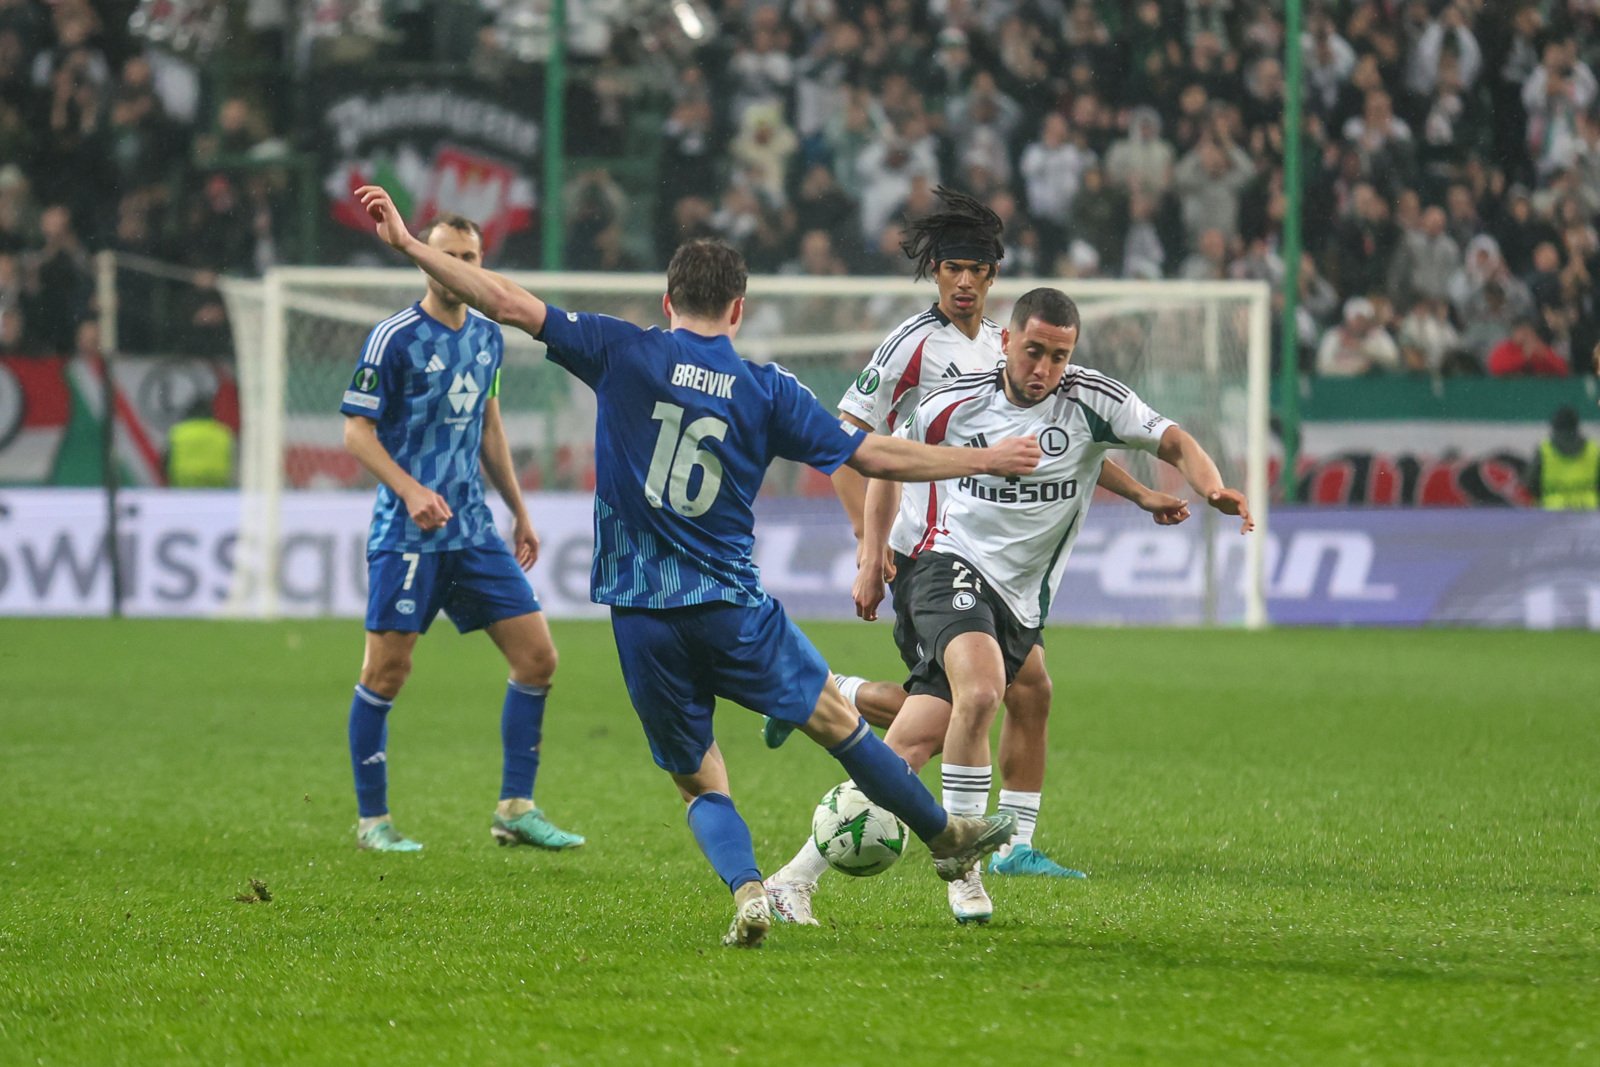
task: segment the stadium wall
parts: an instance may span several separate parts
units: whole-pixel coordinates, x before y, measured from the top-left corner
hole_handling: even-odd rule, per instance
[[[1600,514],[1546,513],[1529,509],[1362,509],[1278,507],[1267,548],[1269,618],[1279,625],[1480,626],[1600,629]],[[1051,618],[1058,623],[1153,625],[1204,623],[1201,590],[1205,556],[1200,523],[1159,530],[1131,508],[1098,505],[1077,546]],[[130,490],[122,495],[121,534],[127,615],[150,617],[221,615],[228,600],[241,500],[234,492]],[[109,608],[110,570],[104,532],[104,496],[92,490],[30,488],[0,491],[0,616],[101,615]],[[365,493],[310,492],[286,494],[279,604],[286,615],[358,617],[365,605],[365,538],[371,498]],[[758,561],[767,587],[801,618],[849,618],[854,543],[841,515],[801,499],[778,499],[758,505]],[[593,529],[589,494],[530,494],[529,505],[544,542],[533,583],[552,618],[603,617],[603,610],[586,599]],[[1219,526],[1213,555],[1226,576],[1224,597],[1239,596],[1243,540],[1225,524]],[[1218,617],[1235,617],[1225,602]]]

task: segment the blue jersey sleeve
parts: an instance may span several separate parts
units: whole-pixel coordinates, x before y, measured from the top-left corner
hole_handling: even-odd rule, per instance
[[[396,340],[394,331],[383,331],[381,326],[371,334],[364,348],[362,357],[343,395],[340,410],[342,414],[362,416],[379,422],[395,403],[404,400],[406,355]]]
[[[865,432],[844,422],[824,408],[814,395],[789,372],[775,363],[763,369],[771,375],[773,404],[769,441],[773,455],[812,466],[829,475],[853,455],[867,436]]]
[[[611,316],[564,311],[553,305],[547,305],[546,321],[540,339],[546,345],[549,359],[594,388],[606,372],[610,359],[620,347],[645,332],[640,327]]]

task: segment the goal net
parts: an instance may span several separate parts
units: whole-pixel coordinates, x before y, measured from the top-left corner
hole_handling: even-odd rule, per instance
[[[418,299],[424,288],[416,271],[354,268],[281,268],[260,280],[223,282],[238,353],[241,406],[241,478],[245,520],[235,560],[234,612],[246,615],[273,615],[285,494],[371,487],[371,480],[342,446],[341,398],[371,326]],[[1072,281],[1059,284],[1079,303],[1085,324],[1074,361],[1125,381],[1157,410],[1183,424],[1216,459],[1228,484],[1243,486],[1263,520],[1267,496],[1268,288],[1260,283]],[[1102,622],[1264,624],[1261,535],[1247,539],[1194,500],[1195,519],[1177,531],[1157,531],[1145,516],[1118,501],[1102,500],[1079,542],[1083,562],[1070,571],[1052,617]],[[750,279],[747,315],[736,342],[741,355],[758,362],[779,361],[832,409],[889,331],[936,295],[932,285],[903,278],[824,278],[769,276]],[[519,480],[527,491],[592,490],[594,397],[587,388],[544,359],[542,344],[509,329],[500,400]],[[514,280],[562,308],[604,313],[643,324],[662,323],[660,275],[514,274]],[[1073,614],[1073,582],[1121,582],[1135,611],[1107,617]],[[763,497],[833,498],[827,479],[807,468],[780,463],[767,478]],[[1172,469],[1142,453],[1118,452],[1113,457],[1148,484],[1193,497]],[[1045,281],[1001,278],[990,293],[987,315],[1004,324],[1016,297]]]

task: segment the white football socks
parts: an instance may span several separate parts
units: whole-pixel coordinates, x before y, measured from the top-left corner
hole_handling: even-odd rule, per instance
[[[841,693],[853,707],[856,707],[856,697],[862,687],[868,680],[862,677],[839,674],[834,675],[835,682]]]
[[[1002,789],[999,798],[999,811],[1013,811],[1017,816],[1017,829],[1011,840],[1002,850],[1002,854],[1009,854],[1010,850],[1018,845],[1026,845],[1030,846],[1039,814],[1042,793],[1038,792],[1027,792]]]
[[[992,781],[992,769],[988,766],[966,766],[944,763],[941,768],[941,777],[943,789],[943,805],[946,811],[953,815],[980,816],[986,812]]]
[[[812,841],[808,840],[788,863],[773,876],[773,880],[782,883],[815,883],[830,869],[826,859]]]

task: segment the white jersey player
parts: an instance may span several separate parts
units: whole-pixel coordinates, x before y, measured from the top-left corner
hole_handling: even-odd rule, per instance
[[[1035,289],[1018,300],[1004,338],[1005,365],[928,392],[896,434],[927,443],[960,447],[1022,433],[1037,435],[1044,456],[1034,473],[1017,479],[969,478],[935,483],[918,509],[901,508],[894,487],[873,482],[867,498],[861,566],[853,593],[862,618],[874,619],[885,590],[884,546],[892,536],[913,546],[915,580],[905,598],[896,587],[896,638],[912,669],[907,701],[885,739],[916,768],[942,741],[945,763],[982,767],[989,763],[989,730],[1004,689],[1032,653],[1090,502],[1090,491],[1110,450],[1133,448],[1153,453],[1179,470],[1213,508],[1242,518],[1244,532],[1253,528],[1244,496],[1224,485],[1215,464],[1191,435],[1149,407],[1127,386],[1095,371],[1068,366],[1079,335],[1079,313],[1071,300],[1055,289]],[[993,909],[973,870],[973,910],[986,916]],[[948,724],[941,733],[928,733],[928,722]]]

